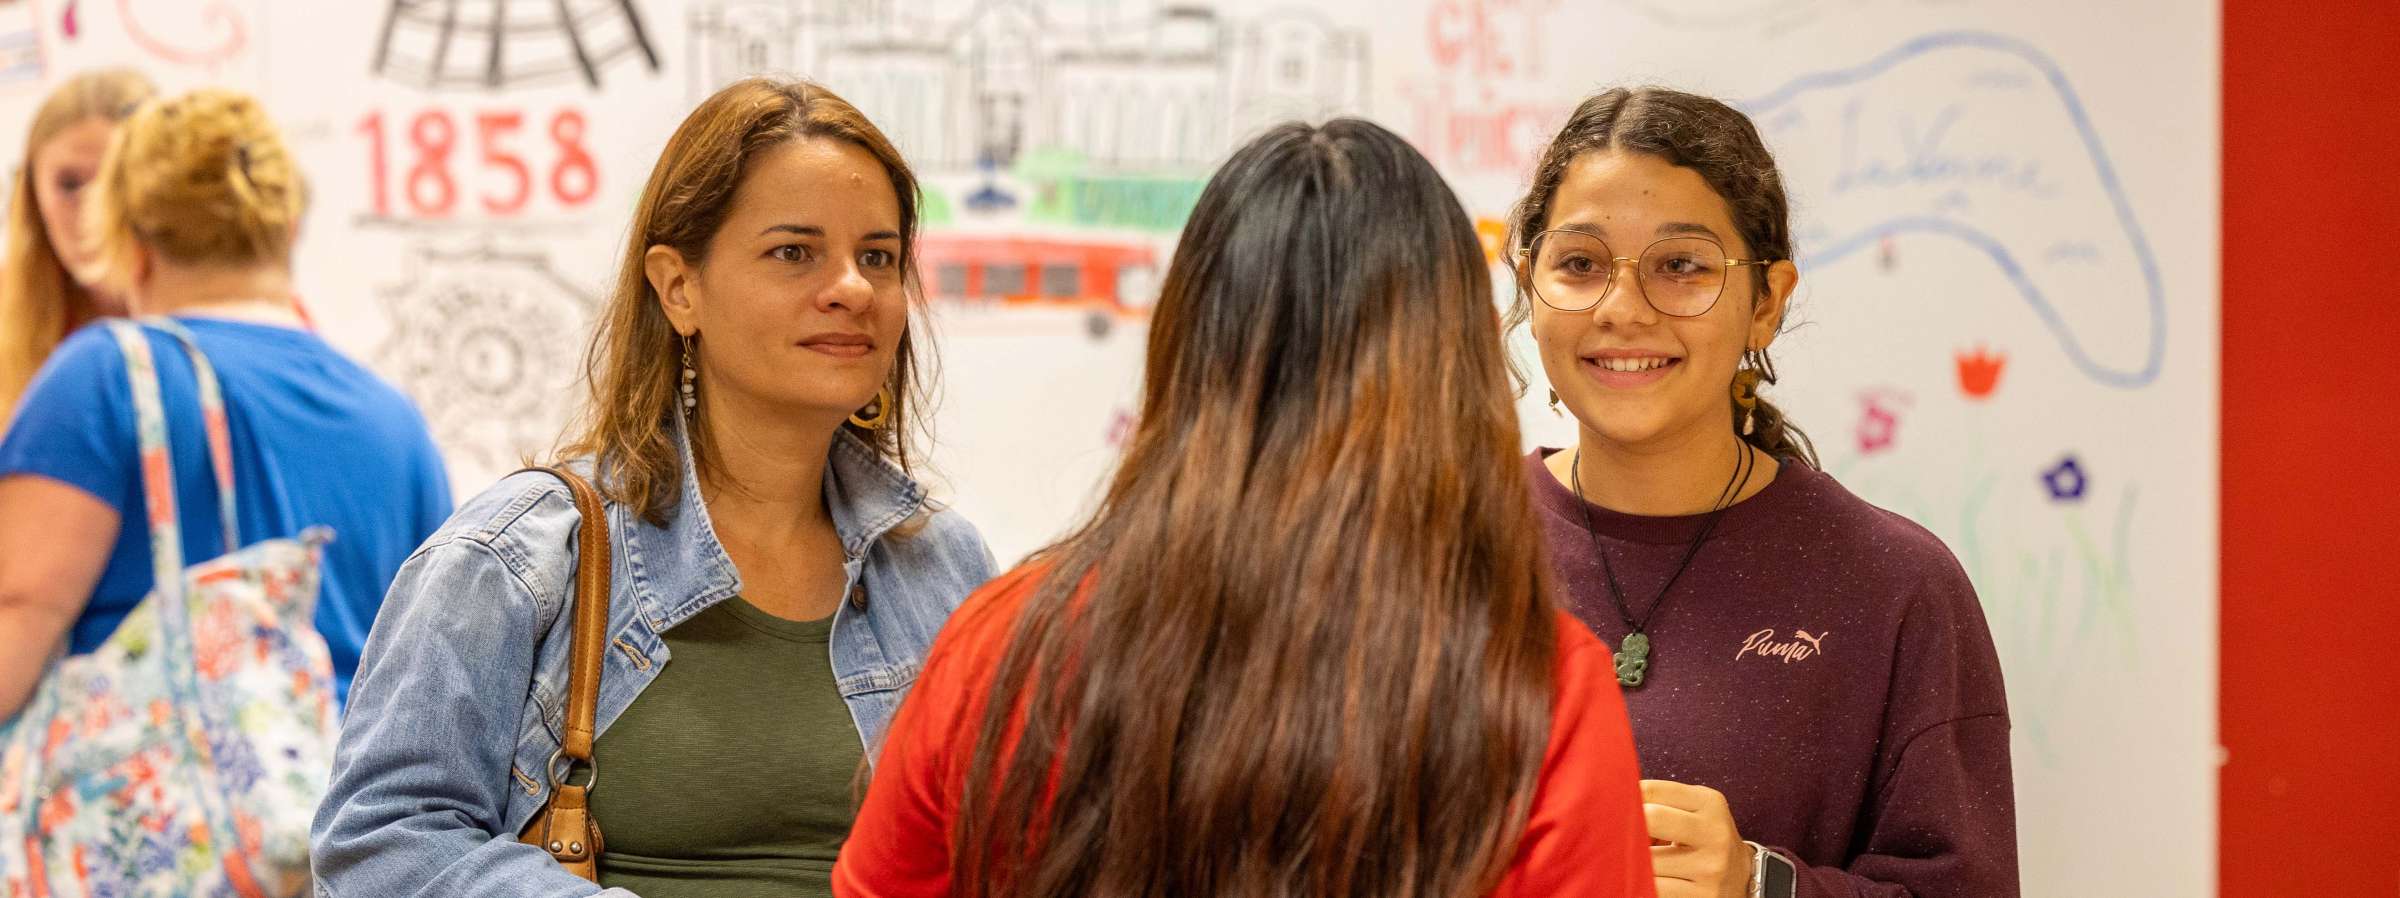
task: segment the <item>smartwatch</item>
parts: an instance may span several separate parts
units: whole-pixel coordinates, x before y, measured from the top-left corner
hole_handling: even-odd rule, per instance
[[[1755,842],[1746,842],[1755,851],[1748,894],[1752,898],[1793,898],[1796,891],[1796,868],[1792,861],[1770,848]]]

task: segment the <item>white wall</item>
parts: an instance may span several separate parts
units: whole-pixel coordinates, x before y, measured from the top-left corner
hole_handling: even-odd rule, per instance
[[[1212,0],[1176,16],[1150,0],[1062,2],[573,1],[598,87],[586,82],[550,3],[514,3],[493,87],[492,0],[431,0],[390,26],[390,58],[374,65],[393,4],[377,0],[24,0],[0,6],[0,146],[15,147],[43,87],[82,65],[134,64],[174,86],[227,82],[269,98],[318,188],[300,263],[307,304],[327,336],[415,394],[445,442],[462,492],[479,488],[555,435],[585,323],[620,254],[627,210],[664,138],[694,100],[745,70],[799,70],[854,94],[923,165],[938,235],[996,234],[1149,247],[1163,265],[1182,209],[1215,160],[1247,134],[1286,115],[1368,114],[1418,141],[1478,215],[1498,219],[1522,187],[1533,155],[1580,96],[1601,85],[1654,80],[1735,99],[1757,117],[1784,163],[1802,221],[1801,326],[1776,346],[1785,383],[1772,392],[1816,438],[1830,471],[1869,498],[1922,522],[1950,543],[1977,582],[2005,663],[2014,718],[2026,895],[2204,895],[2214,890],[2217,7],[2213,4],[2055,0],[1423,0],[1313,4]],[[942,300],[935,321],[947,389],[932,457],[952,499],[1012,559],[1069,524],[1110,462],[1140,374],[1142,321],[1069,305],[1010,307]],[[478,155],[478,115],[519,116],[495,146],[527,162],[529,198],[507,213],[517,182]],[[449,117],[449,163],[423,168],[410,130],[428,109]],[[1995,392],[1969,396],[1957,358],[1983,349],[2005,360]],[[1540,405],[1537,383],[1523,406],[1530,441],[1559,446],[1572,431]],[[1014,133],[1015,159],[987,174],[973,160]],[[378,206],[370,129],[380,121],[385,174]],[[561,135],[592,159],[590,190],[569,160]],[[440,203],[442,172],[456,193],[447,216],[415,211]],[[1123,278],[1137,305],[1155,269]]]

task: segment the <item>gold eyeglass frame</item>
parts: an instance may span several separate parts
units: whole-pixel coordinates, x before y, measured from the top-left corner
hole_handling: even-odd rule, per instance
[[[1607,278],[1593,302],[1579,308],[1565,308],[1547,299],[1534,283],[1530,267],[1533,249],[1552,234],[1566,233],[1598,243],[1606,253],[1614,253],[1604,239],[1587,231],[1570,228],[1555,228],[1541,232],[1514,254],[1517,258],[1516,274],[1520,283],[1541,304],[1561,313],[1587,312],[1600,305],[1616,282],[1620,268],[1626,263],[1636,264],[1636,285],[1643,302],[1660,315],[1678,318],[1695,318],[1707,315],[1721,299],[1725,285],[1720,282],[1718,294],[1699,312],[1686,315],[1667,312],[1651,302],[1646,282],[1638,265],[1642,256],[1659,244],[1673,240],[1695,240],[1711,244],[1723,255],[1726,251],[1721,243],[1708,237],[1689,234],[1661,237],[1645,245],[1641,254],[1633,257],[1609,255]],[[1776,260],[1731,258],[1728,253],[1723,263],[1730,269],[1754,265],[1770,265]]]

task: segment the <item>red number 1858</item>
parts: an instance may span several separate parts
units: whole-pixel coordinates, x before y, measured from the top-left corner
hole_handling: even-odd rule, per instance
[[[544,180],[537,177],[533,166],[509,145],[524,123],[524,115],[516,111],[487,111],[474,114],[475,150],[488,188],[475,197],[485,213],[498,216],[521,214],[546,179],[550,194],[561,206],[572,207],[591,201],[600,184],[596,163],[583,144],[587,122],[579,111],[565,108],[552,115],[547,130],[557,152]],[[432,218],[448,217],[455,212],[461,194],[450,159],[459,138],[458,127],[446,110],[431,109],[419,113],[407,124],[406,142],[415,160],[399,174],[401,196],[410,214]],[[370,171],[373,212],[380,217],[394,215],[384,115],[379,111],[368,114],[357,127],[370,142]]]

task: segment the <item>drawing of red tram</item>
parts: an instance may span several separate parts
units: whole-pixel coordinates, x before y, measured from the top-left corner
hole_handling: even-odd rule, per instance
[[[1122,315],[1142,315],[1155,300],[1157,253],[1150,245],[1051,238],[927,233],[917,241],[918,270],[926,277],[930,293],[940,299],[1090,307]]]

